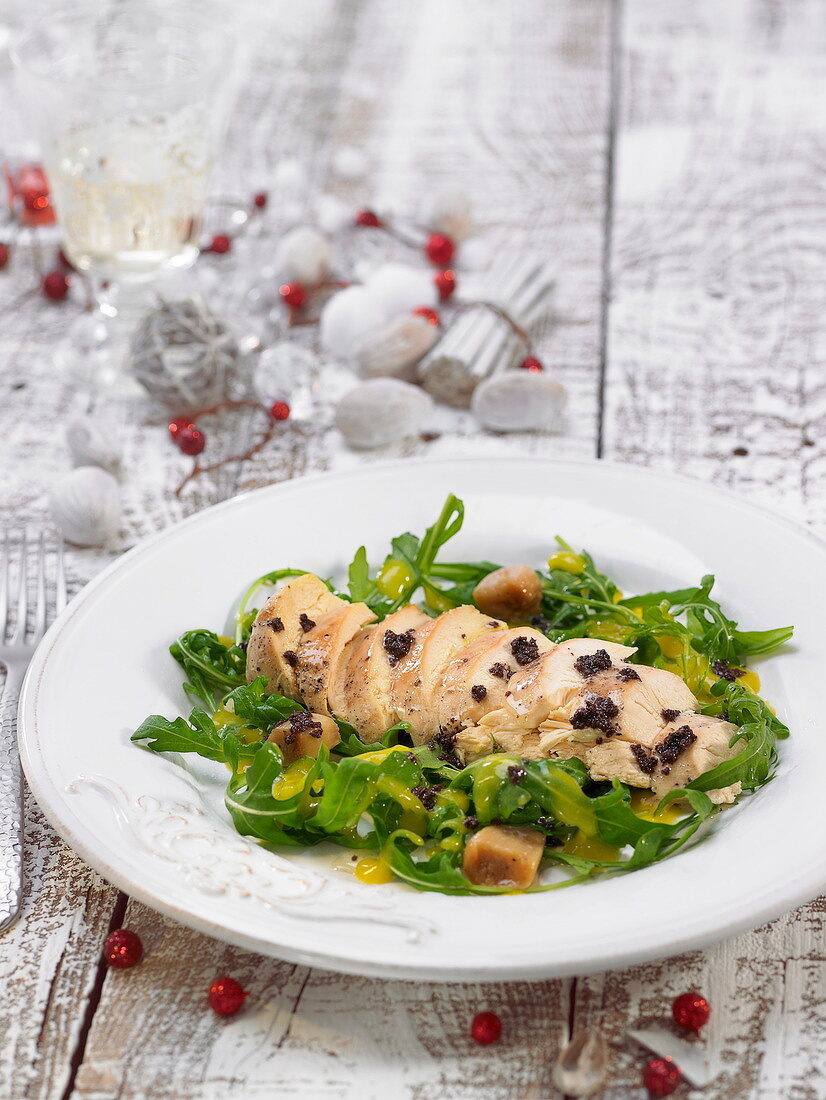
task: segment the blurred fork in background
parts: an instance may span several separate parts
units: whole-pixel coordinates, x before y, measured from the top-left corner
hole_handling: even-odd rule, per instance
[[[66,603],[66,591],[62,543],[58,541],[57,548],[51,553],[43,532],[33,538],[23,531],[18,533],[4,532],[0,541],[0,665],[6,669],[5,685],[0,702],[0,932],[6,930],[18,917],[22,896],[23,816],[22,775],[17,747],[16,730],[17,706],[24,673],[51,620],[62,611]],[[47,583],[48,561],[53,557],[54,584]],[[47,599],[49,590],[53,590],[53,600]]]

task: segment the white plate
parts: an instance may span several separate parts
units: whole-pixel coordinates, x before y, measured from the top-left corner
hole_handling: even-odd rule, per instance
[[[19,737],[26,774],[38,800],[57,830],[85,860],[120,888],[176,919],[234,944],[303,963],[378,976],[443,980],[528,978],[586,972],[670,954],[751,928],[816,895],[826,882],[823,836],[826,832],[823,630],[826,625],[826,546],[793,524],[701,483],[641,469],[604,464],[496,458],[490,461],[409,462],[288,482],[212,507],[137,547],[94,580],[52,628],[32,663],[21,701]],[[166,647],[183,628],[220,626],[247,580],[282,565],[303,567],[328,575],[342,568],[362,542],[374,561],[381,560],[391,536],[408,528],[418,533],[435,517],[449,489],[465,499],[467,520],[447,557],[542,563],[556,533],[588,548],[627,592],[696,582],[705,571],[717,573],[720,597],[746,629],[796,625],[795,646],[763,663],[764,690],[791,727],[776,780],[719,817],[710,839],[653,868],[548,894],[489,897],[453,897],[415,891],[403,885],[365,886],[315,853],[286,858],[269,853],[235,834],[220,800],[226,771],[189,756],[185,767],[130,745],[129,735],[148,713],[187,713],[179,672]]]

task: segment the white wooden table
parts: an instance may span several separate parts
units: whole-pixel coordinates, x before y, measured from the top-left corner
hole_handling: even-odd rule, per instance
[[[539,251],[559,268],[555,316],[538,336],[538,352],[571,395],[568,431],[555,438],[483,437],[461,417],[436,440],[417,442],[390,454],[489,454],[497,449],[655,465],[731,487],[826,532],[826,209],[823,202],[826,8],[821,0],[521,0],[426,0],[400,4],[379,0],[262,3],[247,15],[251,53],[217,190],[242,196],[267,185],[280,158],[297,156],[309,171],[313,191],[332,191],[357,204],[386,191],[412,211],[435,184],[460,183],[473,194],[483,237],[499,249]],[[624,1038],[625,1029],[667,1017],[672,996],[693,986],[705,992],[714,1008],[706,1039],[722,1074],[704,1096],[812,1099],[826,1096],[826,976],[822,901],[706,951],[594,977],[527,984],[436,986],[344,977],[253,956],[180,927],[118,894],[65,848],[30,801],[27,822],[27,892],[22,920],[0,942],[0,1097],[74,1100],[304,1097],[481,1100],[552,1097],[549,1069],[571,1027],[600,1026],[616,1043],[607,1098],[640,1098],[641,1052]],[[20,248],[0,281],[0,521],[37,526],[46,514],[45,489],[68,466],[61,426],[84,399],[51,366],[52,349],[78,311],[28,294],[44,261],[36,250]],[[171,492],[187,465],[139,409],[92,407],[119,422],[127,451],[124,521],[113,553],[74,550],[68,559],[73,590],[135,541],[226,495],[307,471],[363,461],[344,451],[328,425],[330,406],[321,392],[313,421],[286,427],[262,454],[176,498]],[[108,928],[124,925],[140,933],[146,960],[132,972],[102,970],[99,953]],[[219,1021],[204,1005],[211,978],[231,972],[252,992],[248,1009],[232,1021]],[[503,1017],[506,1032],[498,1046],[480,1049],[467,1038],[472,1014],[489,1006]],[[331,171],[333,154],[353,145],[368,157],[368,179],[346,184]],[[281,231],[278,208],[269,211],[263,247]],[[204,258],[231,276],[241,259]],[[802,821],[778,823],[793,841]]]

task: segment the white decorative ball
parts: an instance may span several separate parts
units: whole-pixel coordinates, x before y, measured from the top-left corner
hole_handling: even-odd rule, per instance
[[[121,512],[119,485],[112,475],[96,466],[81,466],[60,478],[50,491],[50,506],[53,519],[67,541],[81,547],[95,547],[104,545],[117,533]]]

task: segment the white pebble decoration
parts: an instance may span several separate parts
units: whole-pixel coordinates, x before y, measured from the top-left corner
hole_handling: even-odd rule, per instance
[[[66,429],[66,438],[72,461],[74,466],[96,466],[115,474],[119,468],[123,453],[122,448],[112,427],[91,416],[84,416],[71,420]]]
[[[121,512],[120,497],[118,483],[112,475],[97,466],[81,466],[60,478],[50,491],[50,506],[53,519],[67,541],[81,547],[94,547],[103,546],[117,533]]]
[[[330,353],[343,358],[351,358],[367,337],[381,327],[387,321],[384,307],[367,288],[362,286],[351,286],[334,295],[325,305],[320,316],[320,338],[323,348]]]
[[[442,233],[450,237],[454,242],[459,243],[468,237],[473,227],[472,208],[470,200],[466,193],[458,188],[448,188],[435,193],[426,207],[424,222],[432,231]]]
[[[298,282],[310,286],[316,285],[324,280],[330,272],[330,247],[327,238],[315,228],[305,225],[289,230],[280,240],[276,255],[276,267],[287,282]]]
[[[377,378],[359,384],[342,398],[336,412],[335,423],[351,447],[363,450],[378,448],[418,433],[425,417],[432,407],[432,400],[422,389],[393,378]]]
[[[545,375],[514,369],[495,374],[481,383],[474,391],[470,407],[483,426],[496,431],[531,431],[560,432],[563,426],[563,416],[567,398],[565,388]]]
[[[439,300],[431,271],[398,263],[381,264],[366,276],[365,286],[382,306],[387,320],[391,319],[402,313],[407,313],[420,306],[435,306]]]
[[[360,371],[366,377],[389,376],[411,380],[414,366],[439,338],[439,329],[420,316],[411,314],[402,314],[368,337],[358,349],[355,357]]]

